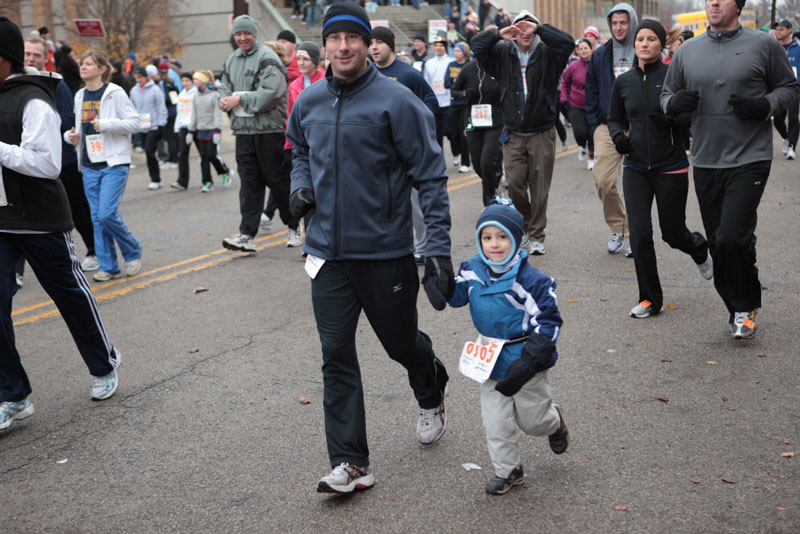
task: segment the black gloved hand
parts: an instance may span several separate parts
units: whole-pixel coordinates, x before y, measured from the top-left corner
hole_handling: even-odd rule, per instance
[[[300,218],[314,208],[315,204],[315,198],[312,190],[308,188],[302,188],[297,190],[291,195],[290,202],[290,211],[293,216]]]
[[[513,396],[531,379],[539,372],[546,370],[554,365],[553,355],[555,351],[555,345],[548,337],[538,334],[531,334],[523,349],[519,359],[511,363],[505,375],[494,387],[497,391],[506,396]]]
[[[771,108],[769,101],[766,97],[740,97],[733,95],[728,99],[728,104],[732,106],[735,116],[741,120],[757,120],[762,121],[768,118]]]
[[[613,141],[617,152],[622,155],[627,154],[632,151],[632,145],[629,136],[619,134]]]
[[[439,311],[443,310],[446,306],[447,300],[452,296],[455,287],[453,267],[449,257],[438,256],[440,257],[426,257],[425,262],[425,272],[422,280],[422,284],[430,302],[434,308]]]
[[[693,91],[686,89],[681,89],[673,95],[668,104],[668,112],[672,115],[677,115],[681,113],[691,113],[695,111],[699,102],[699,94],[697,91]]]
[[[674,118],[663,113],[655,113],[650,115],[650,117],[655,124],[660,128],[667,130],[671,128],[675,122]]]

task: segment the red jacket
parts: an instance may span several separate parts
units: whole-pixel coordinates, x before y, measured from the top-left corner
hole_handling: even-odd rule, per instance
[[[304,76],[300,73],[298,77],[289,84],[289,91],[287,107],[287,129],[288,127],[288,120],[291,114],[292,108],[294,103],[300,94],[305,89],[304,82]],[[317,71],[313,72],[309,77],[311,84],[325,77],[325,71],[320,67]],[[290,150],[294,147],[287,138],[284,146],[284,150]]]

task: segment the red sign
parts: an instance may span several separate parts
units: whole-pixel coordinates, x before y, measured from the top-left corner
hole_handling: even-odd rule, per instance
[[[78,34],[82,37],[98,37],[105,38],[107,35],[103,23],[100,19],[75,19],[75,23],[77,28]]]

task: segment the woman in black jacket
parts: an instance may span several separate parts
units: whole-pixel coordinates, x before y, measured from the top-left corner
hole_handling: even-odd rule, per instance
[[[691,256],[704,279],[712,278],[713,268],[705,239],[700,233],[688,231],[685,222],[685,212],[688,190],[688,163],[679,131],[687,126],[689,116],[668,117],[661,111],[659,98],[668,67],[661,62],[660,56],[666,37],[663,27],[657,21],[645,20],[638,27],[635,35],[636,67],[617,78],[612,87],[608,125],[611,136],[618,152],[625,155],[623,166],[623,185],[639,291],[639,304],[631,310],[630,315],[635,318],[645,318],[663,311],[663,295],[658,275],[651,218],[652,202],[655,196],[663,241],[671,246]]]
[[[488,206],[496,191],[502,172],[502,154],[499,140],[503,127],[503,114],[500,105],[501,92],[496,80],[478,65],[477,61],[471,61],[460,72],[451,89],[452,100],[464,100],[468,101],[466,133],[469,150],[474,169],[482,180],[483,205]]]

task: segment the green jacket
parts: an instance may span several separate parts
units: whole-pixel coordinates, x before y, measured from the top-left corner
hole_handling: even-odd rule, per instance
[[[275,52],[269,47],[258,41],[248,53],[237,50],[226,59],[220,79],[220,96],[224,97],[236,94],[240,95],[241,108],[230,112],[231,127],[235,135],[247,135],[278,132],[284,133],[286,124],[288,87],[288,79],[285,67]],[[243,113],[253,116],[239,116]]]

